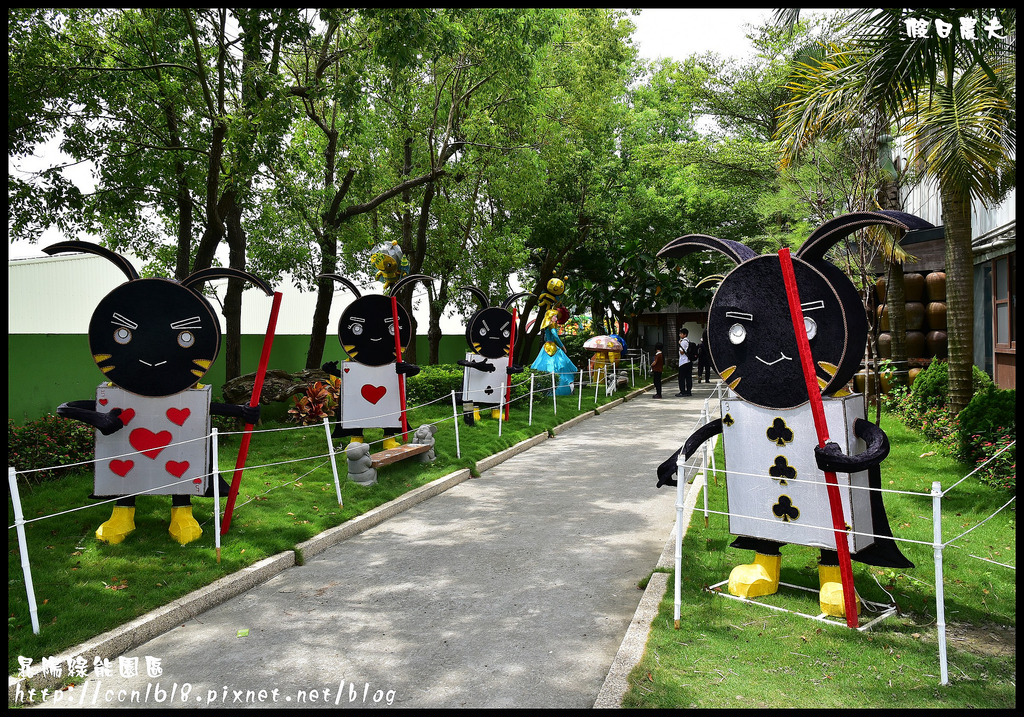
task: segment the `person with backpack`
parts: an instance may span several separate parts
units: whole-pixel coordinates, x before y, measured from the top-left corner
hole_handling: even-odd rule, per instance
[[[691,353],[695,355],[696,345],[689,341],[688,336],[688,329],[682,327],[679,331],[679,371],[678,375],[679,387],[679,392],[675,395],[678,397],[686,397],[692,395],[692,373],[694,361],[691,357]]]

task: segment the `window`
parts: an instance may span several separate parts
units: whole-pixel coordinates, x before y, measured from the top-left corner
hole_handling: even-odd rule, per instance
[[[992,260],[993,308],[995,349],[1000,350],[1015,350],[1015,253]]]

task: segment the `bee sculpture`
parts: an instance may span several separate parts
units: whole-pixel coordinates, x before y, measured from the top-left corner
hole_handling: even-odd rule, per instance
[[[549,309],[556,308],[566,288],[565,282],[567,281],[568,277],[559,278],[556,276],[548,280],[545,291],[538,297],[538,305],[542,313]]]
[[[481,304],[481,308],[469,318],[466,330],[466,340],[472,351],[456,363],[465,367],[462,397],[465,423],[472,425],[480,419],[480,407],[491,407],[492,418],[499,418],[499,407],[502,393],[506,390],[509,377],[522,371],[524,367],[512,364],[511,341],[514,330],[512,312],[507,308],[520,298],[532,295],[528,292],[522,292],[512,295],[499,306],[491,305],[485,293],[477,287],[467,286],[460,289],[470,292]]]
[[[376,247],[370,257],[371,264],[376,271],[375,278],[382,282],[384,291],[390,292],[395,283],[403,277],[408,276],[410,270],[408,258],[406,258],[397,241],[383,243]]]
[[[823,448],[819,447],[789,311],[779,256],[759,255],[741,243],[703,235],[687,235],[671,241],[659,253],[659,257],[680,257],[702,250],[720,251],[737,265],[722,281],[711,303],[706,334],[712,362],[730,390],[721,403],[721,417],[692,433],[680,451],[688,458],[711,437],[722,433],[726,459],[731,532],[738,536],[731,547],[754,550],[753,562],[734,567],[730,574],[728,591],[741,598],[768,595],[778,591],[782,545],[789,543],[820,547],[819,602],[823,613],[841,618],[846,614],[834,532],[820,527],[832,525],[823,471],[847,474],[849,480],[842,491],[843,512],[854,532],[848,536],[850,558],[866,564],[899,568],[914,567],[894,542],[881,496],[880,464],[889,452],[889,441],[882,429],[867,420],[863,395],[849,393],[847,386],[863,356],[868,327],[864,306],[852,281],[825,258],[826,251],[855,230],[876,224],[906,230],[932,227],[920,218],[899,211],[849,213],[826,223],[810,236],[792,259],[809,344],[832,440]],[[658,468],[658,485],[676,485],[677,453]]]
[[[172,495],[169,534],[182,545],[201,537],[202,529],[192,514],[191,497],[210,495],[212,457],[207,437],[211,431],[210,415],[233,416],[253,425],[259,420],[260,408],[211,402],[211,386],[199,384],[218,356],[221,339],[220,322],[199,288],[205,281],[218,278],[235,278],[250,281],[270,296],[273,292],[265,281],[247,272],[228,268],[213,268],[197,271],[180,282],[165,278],[142,278],[127,259],[99,245],[71,240],[46,247],[45,253],[82,252],[101,256],[118,266],[128,279],[100,300],[90,319],[88,338],[93,359],[107,380],[98,386],[95,399],[66,402],[57,407],[58,415],[86,423],[96,428],[95,498],[118,497],[110,518],[96,530],[97,539],[112,544],[121,543],[134,529],[136,493]]]
[[[344,309],[338,325],[338,338],[350,360],[329,362],[322,366],[324,371],[341,379],[338,425],[333,433],[334,437],[349,437],[352,442],[362,442],[364,428],[383,428],[385,435],[383,450],[399,446],[395,435],[401,431],[404,397],[399,376],[415,376],[420,370],[416,364],[396,361],[396,331],[401,348],[407,347],[412,339],[412,320],[402,304],[397,304],[398,326],[395,326],[392,298],[406,284],[431,278],[420,274],[406,276],[394,283],[388,294],[362,294],[357,286],[348,278],[335,274],[324,274],[319,277],[331,279],[350,289],[357,298]]]

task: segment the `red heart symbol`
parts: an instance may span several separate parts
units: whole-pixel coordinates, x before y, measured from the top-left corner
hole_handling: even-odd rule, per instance
[[[129,409],[125,409],[120,413],[118,417],[125,426],[133,419],[135,415],[135,411],[130,408]]]
[[[108,399],[102,398],[97,401],[102,405],[107,405],[108,401]]]
[[[387,392],[387,388],[383,386],[375,386],[367,384],[362,387],[360,392],[364,399],[373,404],[375,404],[384,397]]]
[[[171,408],[166,411],[167,418],[173,423],[179,426],[183,426],[183,425],[190,415],[190,409],[187,408],[183,409]]]
[[[147,429],[143,428],[139,428],[132,431],[129,437],[130,444],[137,450],[142,452],[153,460],[172,440],[172,434],[168,431],[162,431],[155,434]]]
[[[112,460],[110,463],[110,468],[112,472],[122,477],[126,476],[128,472],[130,472],[134,466],[134,462],[130,460],[123,461],[119,460]]]
[[[172,461],[168,461],[165,466],[166,471],[179,479],[189,467],[189,462],[185,461],[181,462]]]
[[[350,367],[346,367],[342,370],[346,373],[350,372]]]

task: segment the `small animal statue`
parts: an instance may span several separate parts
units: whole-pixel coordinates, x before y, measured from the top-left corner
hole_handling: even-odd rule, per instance
[[[702,250],[720,251],[737,265],[721,282],[710,307],[706,335],[712,363],[731,391],[721,402],[721,417],[691,433],[681,450],[688,459],[702,443],[721,432],[725,450],[731,531],[738,536],[731,547],[754,550],[753,563],[735,566],[730,575],[728,591],[735,596],[750,597],[773,594],[779,587],[782,545],[792,543],[820,548],[819,601],[822,613],[839,617],[846,615],[837,551],[832,522],[823,471],[849,474],[842,491],[845,518],[853,529],[848,539],[850,558],[866,564],[899,568],[914,567],[894,542],[881,496],[880,462],[889,454],[888,438],[881,428],[867,420],[864,397],[846,389],[864,354],[867,334],[866,312],[856,288],[847,276],[824,257],[829,248],[858,229],[879,225],[905,230],[931,228],[927,222],[903,212],[883,211],[846,214],[824,224],[809,237],[792,260],[808,340],[829,428],[830,442],[819,448],[778,255],[759,255],[741,243],[703,235],[687,235],[671,241],[659,253],[659,257],[680,257]],[[677,453],[658,467],[658,485],[676,485]]]
[[[389,294],[362,294],[351,280],[335,274],[325,274],[320,276],[342,283],[355,294],[356,298],[343,312],[338,325],[339,341],[349,357],[348,361],[324,363],[322,370],[341,379],[338,410],[338,425],[333,433],[334,437],[347,437],[356,442],[362,441],[364,428],[383,428],[385,435],[383,446],[385,450],[397,447],[399,443],[394,436],[403,428],[401,408],[405,402],[399,375],[409,377],[417,374],[421,368],[414,364],[397,361],[396,331],[401,347],[407,347],[412,339],[412,321],[402,304],[393,304],[392,298],[405,284],[431,278],[420,274],[405,276],[393,285]],[[393,317],[397,312],[397,328]]]
[[[370,447],[365,443],[355,442],[348,445],[345,450],[346,454],[349,479],[356,483],[366,486],[373,485],[377,482],[377,474],[372,465],[372,459],[370,455]]]
[[[436,425],[432,424],[423,424],[417,428],[413,435],[412,443],[431,446],[430,450],[425,453],[416,456],[419,461],[425,463],[433,462],[436,458],[436,454],[433,446],[435,445],[435,436],[437,429]]]
[[[513,313],[508,308],[516,299],[532,295],[526,292],[515,293],[499,306],[491,305],[485,293],[477,287],[467,286],[460,289],[470,292],[481,303],[481,309],[472,315],[467,323],[466,339],[472,352],[466,354],[466,358],[456,362],[465,368],[462,396],[465,423],[471,425],[480,420],[480,407],[490,407],[493,418],[497,419],[500,405],[510,377],[522,371],[524,367],[513,365],[512,358]]]
[[[57,408],[58,415],[87,423],[96,429],[95,498],[118,497],[111,516],[96,532],[97,539],[112,544],[121,543],[134,527],[136,493],[172,495],[169,534],[183,545],[200,537],[202,530],[192,513],[191,496],[212,496],[212,458],[208,440],[211,414],[238,417],[253,425],[259,420],[260,408],[210,402],[210,387],[199,384],[218,355],[221,340],[220,321],[200,290],[201,283],[214,278],[237,278],[252,282],[269,296],[274,293],[265,281],[247,272],[225,268],[201,269],[180,282],[165,278],[142,278],[125,258],[101,246],[86,242],[68,241],[45,247],[45,253],[84,252],[104,257],[119,267],[128,279],[104,297],[93,312],[89,327],[89,342],[94,361],[109,382],[99,384],[95,399],[67,402]]]

